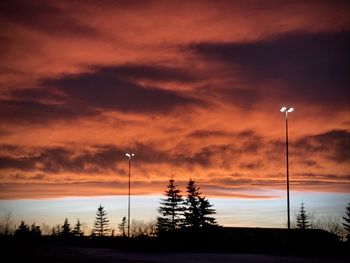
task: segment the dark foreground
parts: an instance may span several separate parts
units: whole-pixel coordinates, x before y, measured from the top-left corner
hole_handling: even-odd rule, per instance
[[[12,236],[0,237],[1,257],[1,262],[32,262],[36,263],[47,262],[51,263],[66,262],[102,263],[117,262],[125,263],[136,262],[182,263],[235,262],[306,262],[350,262],[349,251],[349,243],[340,242],[337,237],[327,232],[319,230],[300,231],[296,230],[249,228],[214,228],[207,230],[187,230],[157,237],[141,237],[128,239],[119,237],[85,237],[41,236],[36,238]]]
[[[160,253],[132,252],[119,251],[111,249],[99,248],[65,247],[42,246],[34,251],[28,251],[24,254],[7,254],[6,257],[2,262],[6,263],[19,262],[34,262],[39,263],[43,262],[56,263],[62,262],[91,263],[99,262],[104,263],[152,263],[204,263],[215,262],[226,263],[231,262],[254,263],[278,262],[299,263],[307,263],[312,262],[317,263],[340,262],[348,262],[344,259],[326,259],[304,258],[292,256],[278,256],[258,254],[209,253],[195,253],[185,252],[181,253],[167,252]]]

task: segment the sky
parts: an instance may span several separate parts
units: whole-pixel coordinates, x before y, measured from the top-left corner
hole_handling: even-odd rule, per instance
[[[3,0],[0,5],[0,208],[12,211],[18,220],[21,216],[18,207],[34,208],[38,202],[51,202],[45,213],[51,213],[67,200],[78,205],[87,205],[84,200],[96,200],[97,205],[88,209],[95,212],[98,203],[108,203],[111,197],[126,199],[128,180],[128,161],[125,156],[126,151],[135,153],[132,163],[132,194],[148,201],[154,212],[158,203],[151,201],[163,194],[169,178],[173,177],[183,191],[190,177],[196,181],[203,194],[217,204],[224,225],[240,225],[247,221],[256,226],[272,226],[243,217],[232,222],[232,210],[243,211],[247,203],[259,206],[260,211],[269,211],[269,207],[278,204],[279,214],[272,218],[273,226],[282,226],[285,221],[286,183],[285,164],[285,115],[278,110],[285,104],[296,108],[288,117],[290,179],[294,210],[304,201],[312,210],[332,203],[341,214],[350,198],[349,132],[350,128],[350,50],[350,6],[349,1],[299,1],[295,0],[243,1],[138,1],[85,1]],[[34,209],[27,212],[38,221],[44,221],[43,213]],[[61,205],[59,221],[70,212]],[[147,209],[141,205],[138,216],[143,217]]]

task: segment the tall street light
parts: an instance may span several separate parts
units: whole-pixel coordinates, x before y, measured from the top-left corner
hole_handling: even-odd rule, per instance
[[[283,106],[280,110],[283,113],[285,113],[286,129],[286,168],[287,186],[287,206],[288,224],[288,229],[290,229],[290,208],[289,189],[289,167],[288,148],[288,113],[290,113],[294,111],[294,108],[290,107]]]
[[[130,181],[131,177],[131,158],[135,156],[135,154],[133,153],[126,153],[125,155],[127,156],[129,163],[129,177],[128,194],[128,239],[130,236],[130,193],[131,179]]]

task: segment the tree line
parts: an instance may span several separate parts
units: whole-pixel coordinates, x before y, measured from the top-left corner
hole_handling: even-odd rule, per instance
[[[143,221],[133,220],[130,226],[131,237],[144,236],[157,236],[168,233],[172,233],[179,230],[193,229],[195,230],[219,227],[214,216],[216,213],[209,201],[200,191],[200,189],[192,179],[189,180],[186,187],[186,193],[183,197],[181,190],[178,187],[173,178],[171,178],[168,183],[164,196],[160,201],[160,205],[158,209],[159,216],[155,220],[145,224]],[[335,234],[350,241],[350,203],[348,203],[343,221],[330,218],[323,220],[319,219],[313,214],[307,212],[303,202],[301,204],[300,209],[297,215],[295,216],[296,220],[292,223],[292,227],[303,230],[308,229],[322,229]],[[101,204],[97,209],[93,227],[89,236],[118,236],[125,237],[128,229],[126,217],[124,216],[117,228],[117,234],[114,229],[110,228],[108,216],[104,208]],[[18,227],[10,228],[10,215],[8,212],[0,225],[0,235],[13,235],[19,237],[40,237],[42,234],[41,227],[35,224],[29,225],[22,221]],[[69,237],[78,236],[84,236],[79,218],[73,228],[66,217],[63,225],[57,225],[51,229],[51,236]]]
[[[187,192],[186,199],[181,194],[181,190],[178,188],[173,179],[170,179],[165,192],[165,198],[161,198],[158,210],[160,215],[156,220],[146,223],[139,220],[132,220],[130,227],[131,237],[142,236],[156,236],[166,232],[170,232],[179,229],[191,228],[196,229],[217,226],[216,220],[213,216],[215,212],[208,200],[200,191],[200,189],[193,180],[189,180],[188,184],[186,188]],[[100,205],[97,209],[93,227],[89,235],[92,236],[118,236],[125,237],[128,229],[127,221],[125,215],[117,228],[117,233],[115,229],[111,229],[107,213],[104,206]],[[50,235],[64,237],[83,236],[82,225],[78,218],[75,226],[71,225],[66,217],[62,225],[58,224],[51,229]],[[33,224],[29,225],[22,221],[15,231],[10,230],[7,223],[6,231],[0,231],[4,235],[13,234],[17,236],[25,237],[40,236],[42,233],[40,226]]]
[[[308,213],[303,202],[302,201],[300,208],[298,212],[295,216],[295,221],[292,222],[292,228],[303,230],[310,229],[322,229],[327,231],[336,235],[340,238],[350,240],[350,202],[346,208],[346,212],[344,216],[340,218],[333,216],[329,216],[321,218],[313,213]]]

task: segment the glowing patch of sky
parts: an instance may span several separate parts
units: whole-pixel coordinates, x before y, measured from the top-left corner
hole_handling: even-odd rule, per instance
[[[94,220],[97,207],[101,204],[105,207],[112,228],[116,228],[123,216],[127,216],[127,196],[102,196],[98,197],[85,197],[81,198],[75,197],[69,198],[42,200],[1,200],[0,205],[2,217],[6,211],[11,212],[13,223],[18,224],[21,219],[30,224],[34,222],[40,225],[44,223],[51,226],[58,224],[62,224],[65,218],[68,218],[71,224],[74,225],[78,217],[90,230]],[[284,198],[266,199],[216,198],[209,198],[217,212],[216,217],[220,225],[229,226],[260,227],[285,227],[286,217],[286,201]],[[294,192],[291,196],[291,215],[292,219],[298,211],[301,201],[305,204],[307,211],[323,216],[323,215],[342,216],[345,211],[345,207],[350,198],[348,194],[320,193],[316,193]],[[131,203],[131,218],[147,222],[156,218],[158,214],[157,211],[160,196],[132,196]]]

